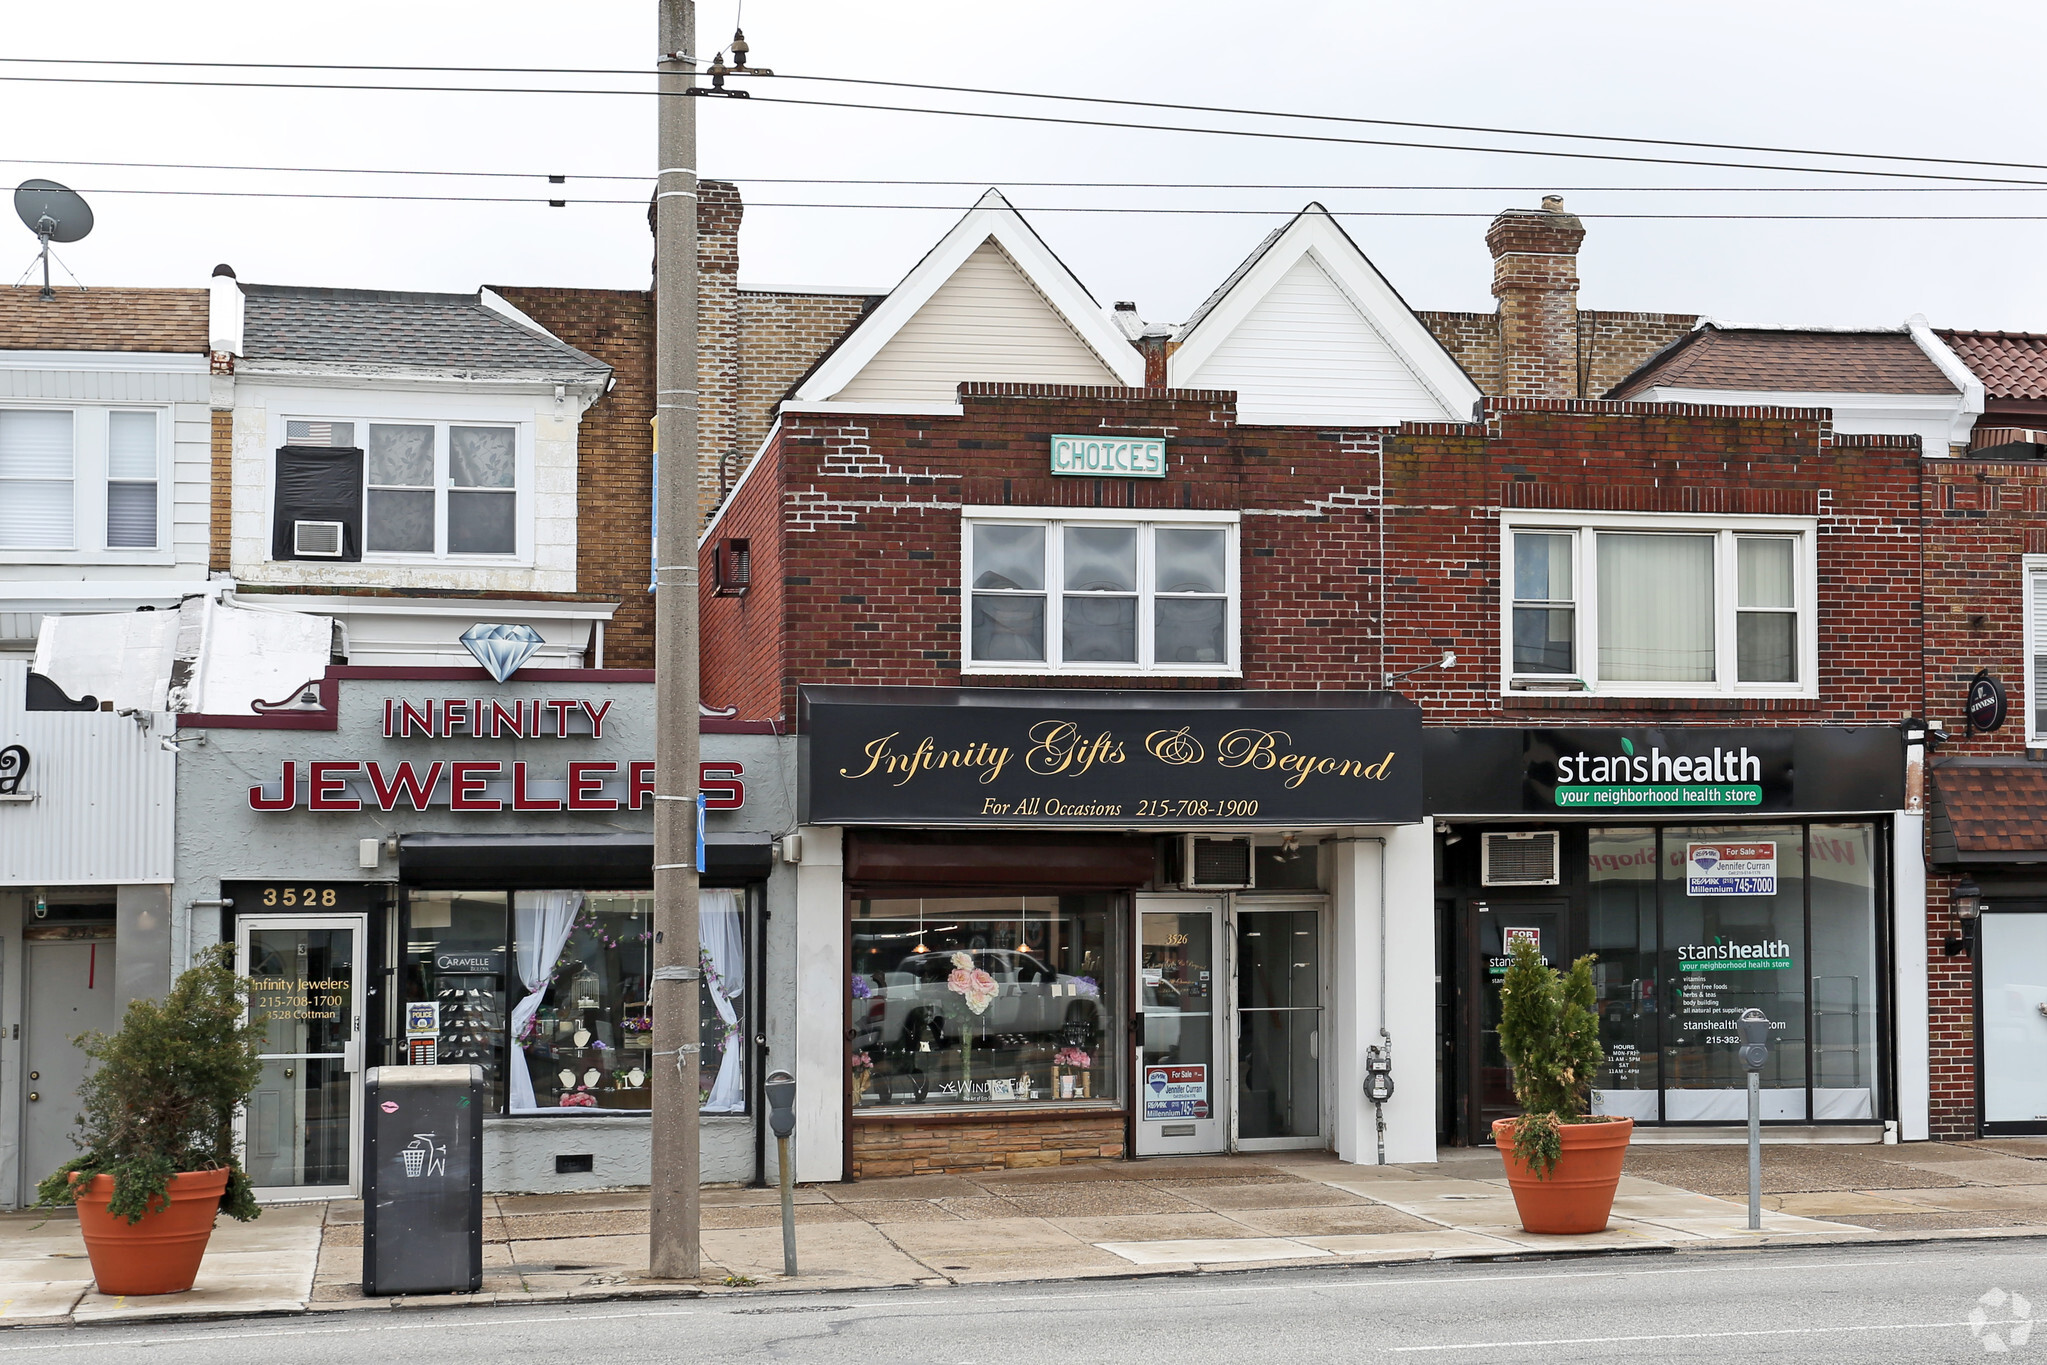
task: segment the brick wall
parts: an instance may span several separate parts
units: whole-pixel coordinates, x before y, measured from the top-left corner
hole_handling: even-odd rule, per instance
[[[645,591],[650,578],[651,468],[653,397],[653,303],[651,293],[637,291],[503,287],[498,290],[513,305],[571,345],[596,356],[615,368],[616,385],[585,412],[578,432],[577,595],[616,600],[620,605],[604,637],[606,667],[645,668],[653,666],[652,595]]]
[[[1121,1113],[1064,1117],[1005,1120],[966,1116],[967,1122],[952,1121],[954,1116],[919,1116],[915,1121],[878,1121],[864,1114],[855,1118],[849,1132],[849,1159],[855,1179],[1053,1166],[1125,1155],[1125,1120]]]
[[[209,571],[228,572],[231,568],[231,509],[232,487],[233,411],[216,410],[211,413],[210,444],[209,551]]]
[[[1573,324],[1577,381],[1574,397],[1599,398],[1659,351],[1688,333],[1698,321],[1696,315],[1592,310],[1578,310]],[[1422,310],[1416,315],[1485,393],[1504,392],[1500,363],[1498,313]]]
[[[1998,758],[2021,761],[2025,755],[2027,662],[2024,652],[2022,555],[2047,552],[2047,533],[2040,529],[2047,510],[2047,471],[2036,463],[1961,458],[1926,462],[1924,715],[1951,737],[1934,753],[1934,765],[1958,759]],[[1932,1032],[1933,1136],[1956,1138],[1976,1135],[1977,1103],[1974,957],[1944,953],[1945,941],[1960,932],[1948,908],[1963,870],[1928,871],[1929,1022]],[[1963,702],[1970,679],[1984,667],[2005,682],[2011,701],[2010,717],[1997,733],[1970,735],[1963,720]],[[2037,872],[1992,866],[1970,869],[1974,879],[1995,897],[2002,876],[2037,881]]]

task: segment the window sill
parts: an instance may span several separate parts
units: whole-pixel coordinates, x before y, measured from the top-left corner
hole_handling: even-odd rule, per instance
[[[1542,694],[1513,692],[1501,695],[1502,710],[1549,711],[1646,711],[1679,712],[1694,711],[1803,713],[1821,710],[1821,698],[1808,696],[1780,697],[1736,695],[1713,695],[1700,697],[1652,696],[1587,693]]]
[[[1064,666],[1056,668],[1034,668],[998,663],[962,663],[960,671],[965,676],[1029,678],[1033,679],[1071,677],[1144,678],[1238,678],[1242,676],[1241,668],[1224,666],[1179,669],[1105,668],[1085,668]]]

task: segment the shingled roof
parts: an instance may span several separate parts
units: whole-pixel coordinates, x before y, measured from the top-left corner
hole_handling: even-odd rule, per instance
[[[1984,385],[1987,399],[2047,400],[2047,335],[1993,331],[1939,330],[1938,334]]]
[[[1932,825],[1932,849],[1935,862],[1948,864],[1983,862],[2047,862],[2047,764],[1950,761],[1931,768],[1935,798]]]
[[[610,368],[593,356],[518,323],[482,304],[481,294],[444,294],[244,284],[244,356],[251,361],[296,361],[326,364],[529,371],[580,377],[602,376]]]
[[[38,284],[0,289],[0,350],[141,352],[206,354],[208,347],[208,291],[201,289],[105,288],[59,288],[52,300],[41,299]]]
[[[1952,395],[1957,388],[1905,331],[1836,332],[1725,328],[1708,323],[1658,353],[1604,396],[1624,400],[1654,388]]]

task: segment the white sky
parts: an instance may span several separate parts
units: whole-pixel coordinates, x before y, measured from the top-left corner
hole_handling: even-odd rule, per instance
[[[1732,0],[1710,7],[1561,0],[1297,0],[1253,6],[1216,0],[1055,0],[998,5],[979,0],[752,0],[745,19],[756,62],[783,70],[1500,126],[2045,162],[2036,84],[1998,54],[2041,50],[2047,9],[2037,4]],[[59,253],[88,284],[200,285],[218,260],[248,281],[462,291],[483,283],[639,288],[649,279],[643,186],[574,177],[652,171],[655,113],[648,97],[193,90],[0,81],[1,149],[0,180],[44,175],[88,191],[99,220],[94,236]],[[727,177],[916,177],[1005,185],[1036,179],[1525,186],[1468,193],[1010,189],[1015,203],[1291,208],[1317,197],[1334,209],[1434,208],[1487,215],[1559,187],[1590,229],[1581,260],[1584,307],[1693,312],[1758,323],[1894,324],[1915,311],[1947,326],[2047,329],[2039,223],[1602,222],[1600,211],[2047,213],[2047,193],[1613,194],[1579,186],[1877,184],[1881,181],[1074,128],[700,100],[704,172]],[[8,55],[641,68],[653,60],[655,1],[368,0],[342,7],[217,0],[200,11],[155,0],[99,0],[14,14]],[[748,200],[946,204],[948,213],[749,207],[742,244],[743,282],[887,286],[976,198],[976,190],[748,185]],[[1151,321],[1181,320],[1279,218],[1040,213],[1031,220],[1101,301],[1133,298]],[[538,194],[542,183],[89,169],[63,159],[567,172],[570,195],[639,200],[631,205],[524,206],[160,197],[112,194],[123,187]],[[1344,219],[1387,277],[1415,307],[1488,309],[1490,268],[1478,219]],[[762,95],[934,104],[947,96],[763,80]],[[0,219],[0,284],[11,283],[34,255],[29,233]],[[701,51],[723,45],[735,18],[731,0],[700,6]],[[269,72],[252,78],[409,82],[427,77]],[[1186,117],[1068,106],[1047,111],[1150,122]],[[1470,141],[1466,136],[1336,127],[1339,135]]]

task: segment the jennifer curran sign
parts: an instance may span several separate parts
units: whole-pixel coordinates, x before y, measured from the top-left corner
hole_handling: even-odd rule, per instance
[[[1129,828],[1206,825],[1412,822],[1420,817],[1420,712],[1400,699],[1372,693],[1214,693],[1195,701],[1183,693],[815,687],[802,689],[805,821],[818,824],[1083,825]]]
[[[1050,472],[1057,475],[1163,478],[1166,474],[1164,439],[1108,436],[1054,435],[1051,439]]]

